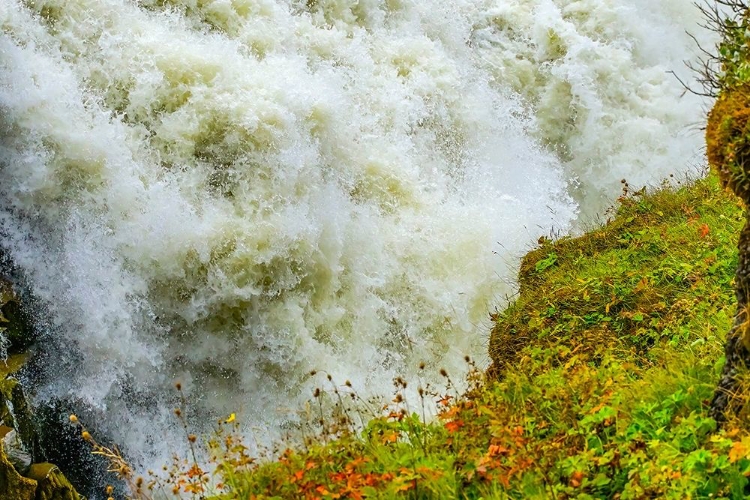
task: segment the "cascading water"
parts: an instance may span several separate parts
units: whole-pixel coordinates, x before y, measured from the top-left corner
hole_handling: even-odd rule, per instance
[[[197,415],[214,418],[236,411],[249,427],[276,428],[310,393],[309,370],[322,369],[368,393],[388,392],[393,375],[410,373],[421,360],[457,372],[465,354],[482,358],[489,312],[512,290],[517,258],[539,236],[573,229],[579,213],[596,215],[618,194],[622,177],[638,188],[700,163],[700,122],[705,103],[682,88],[669,70],[690,79],[682,60],[695,59],[696,48],[686,29],[710,46],[689,0],[3,0],[0,4],[0,222],[3,248],[46,311],[47,330],[67,348],[48,355],[54,365],[75,365],[75,373],[39,388],[39,398],[72,397],[100,411],[101,426],[133,455],[168,451],[172,382],[181,379]]]

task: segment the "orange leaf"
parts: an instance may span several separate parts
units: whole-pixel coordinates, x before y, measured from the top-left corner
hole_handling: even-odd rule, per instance
[[[698,229],[699,237],[704,238],[709,234],[710,230],[709,226],[708,225],[704,223]]]
[[[351,461],[346,465],[346,469],[349,470],[353,470],[366,463],[369,460],[365,457],[357,457]]]
[[[411,481],[404,483],[396,487],[396,492],[406,491],[414,487],[415,486],[414,481]]]
[[[392,432],[387,434],[383,435],[382,440],[383,443],[394,443],[396,442],[398,438],[398,434],[394,432]]]
[[[580,486],[581,482],[582,481],[584,477],[584,473],[580,471],[576,471],[572,473],[570,482],[571,486],[576,487]]]
[[[504,446],[500,445],[490,445],[488,449],[488,454],[490,457],[494,457],[498,455],[504,454],[509,452],[510,450]]]
[[[454,433],[464,426],[465,425],[463,421],[461,420],[454,420],[449,422],[445,423],[445,427],[450,433]]]
[[[731,449],[729,451],[728,456],[730,463],[735,463],[741,459],[747,457],[748,451],[742,442],[734,442]]]

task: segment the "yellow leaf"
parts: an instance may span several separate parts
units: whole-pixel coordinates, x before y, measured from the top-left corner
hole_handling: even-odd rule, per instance
[[[230,423],[235,421],[236,419],[236,415],[235,413],[231,413],[229,417],[225,420],[225,423]]]

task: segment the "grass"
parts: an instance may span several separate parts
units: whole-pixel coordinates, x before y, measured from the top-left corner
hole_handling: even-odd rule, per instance
[[[544,242],[522,260],[519,296],[507,309],[495,315],[489,351],[494,362],[488,374],[472,369],[467,392],[459,394],[446,372],[440,389],[426,384],[407,400],[407,381],[395,379],[393,402],[385,408],[370,408],[345,381],[342,385],[328,377],[327,390],[315,390],[303,445],[291,446],[275,460],[258,461],[250,455],[230,423],[220,423],[215,434],[199,440],[185,431],[193,453],[185,460],[177,459],[162,479],[130,479],[133,498],[161,498],[177,492],[188,498],[224,499],[375,499],[694,498],[745,498],[750,495],[750,426],[746,407],[720,430],[708,415],[708,406],[722,362],[722,345],[734,312],[733,275],[737,260],[736,241],[745,211],[711,176],[674,190],[665,189],[622,196],[617,213],[609,223],[582,236]],[[193,446],[204,447],[211,466],[200,468]],[[437,419],[425,418],[426,406],[438,407]],[[106,456],[108,452],[87,436],[95,450]],[[331,402],[332,413],[322,411],[324,398]]]

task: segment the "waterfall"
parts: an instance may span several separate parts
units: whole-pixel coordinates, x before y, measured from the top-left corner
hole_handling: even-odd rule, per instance
[[[700,123],[707,103],[684,89],[673,74],[691,80],[683,61],[696,60],[698,49],[686,30],[711,47],[711,37],[697,26],[699,12],[683,0],[6,0],[0,3],[0,244],[46,312],[42,328],[57,347],[47,355],[50,371],[72,366],[65,377],[51,377],[38,390],[37,399],[69,398],[100,412],[99,425],[131,454],[155,458],[168,453],[175,421],[171,415],[174,380],[181,380],[197,422],[236,413],[246,428],[273,434],[311,394],[310,370],[321,369],[369,394],[390,393],[392,376],[413,374],[419,362],[460,374],[465,354],[483,361],[490,313],[512,293],[519,258],[539,236],[568,233],[612,203],[626,178],[634,189],[686,173],[702,163]]]

